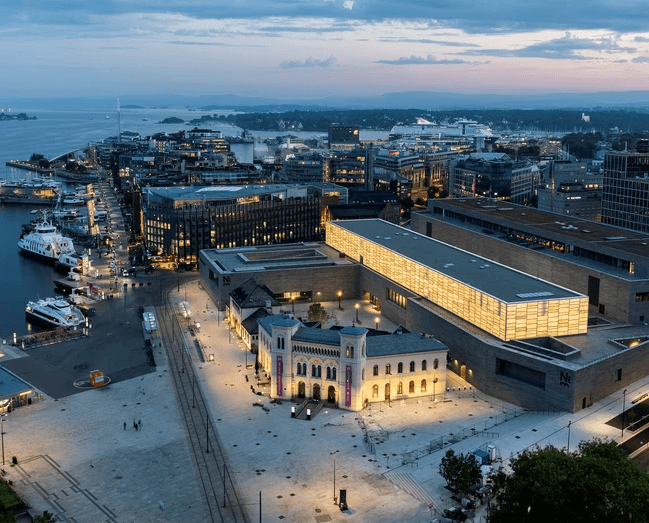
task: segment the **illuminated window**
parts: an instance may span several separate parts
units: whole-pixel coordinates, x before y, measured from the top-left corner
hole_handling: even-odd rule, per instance
[[[426,360],[422,360],[421,367],[422,367],[422,371],[426,371],[427,369],[427,362]]]
[[[415,391],[415,383],[414,381],[410,381],[409,386],[409,393],[414,393]]]
[[[378,370],[378,365],[374,365],[373,370],[373,376],[378,376],[379,371]]]
[[[372,389],[372,397],[378,397],[378,393],[379,389],[378,385],[374,385]]]
[[[399,395],[403,394],[403,383],[401,382],[399,382],[397,386],[397,394]]]
[[[439,364],[439,360],[436,358],[434,361],[434,369],[438,369]]]
[[[391,374],[391,366],[390,364],[386,364],[386,374]]]
[[[426,385],[427,387],[426,381],[424,378],[421,382],[421,391],[422,393],[426,392]]]

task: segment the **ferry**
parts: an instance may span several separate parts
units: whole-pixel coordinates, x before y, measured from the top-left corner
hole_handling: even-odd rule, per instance
[[[82,325],[85,321],[85,317],[81,311],[64,300],[60,298],[46,298],[35,301],[29,301],[25,309],[27,319],[29,322],[38,324],[47,328],[56,327],[73,328]]]
[[[24,254],[32,255],[42,260],[52,263],[56,262],[62,253],[72,254],[76,254],[72,239],[62,236],[55,227],[49,222],[43,221],[35,226],[31,232],[22,235],[18,243],[19,247]]]

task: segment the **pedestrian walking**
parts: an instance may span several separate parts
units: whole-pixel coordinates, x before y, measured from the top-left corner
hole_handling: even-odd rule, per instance
[[[138,420],[138,428],[141,428],[141,420]]]
[[[136,431],[138,430],[138,426],[134,418],[133,423],[133,425]]]
[[[123,427],[125,431],[126,429],[126,423],[124,420]]]

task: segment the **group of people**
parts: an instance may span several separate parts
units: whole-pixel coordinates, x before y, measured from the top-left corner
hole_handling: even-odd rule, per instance
[[[137,420],[133,419],[133,426],[136,431],[138,431],[141,427],[141,420]],[[124,430],[126,430],[127,426],[126,422],[124,422],[123,425]]]

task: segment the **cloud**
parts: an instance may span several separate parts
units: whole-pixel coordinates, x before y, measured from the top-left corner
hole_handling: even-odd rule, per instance
[[[311,57],[307,58],[304,62],[296,61],[285,61],[280,64],[280,67],[284,69],[299,68],[324,67],[331,67],[335,65],[336,61],[335,57],[331,56],[325,60],[315,59]]]
[[[649,38],[641,36],[636,36],[634,39],[635,42],[649,42]]]
[[[632,63],[649,63],[649,56],[639,56],[641,57],[637,57],[631,60]]]
[[[400,43],[408,43],[431,44],[442,46],[455,47],[479,47],[479,44],[471,43],[464,41],[458,42],[430,39],[423,38],[419,39],[408,38],[388,37],[385,37],[378,39],[383,42]]]
[[[579,51],[590,51],[609,54],[625,52],[635,52],[636,48],[620,46],[617,38],[608,37],[594,38],[583,38],[572,36],[569,31],[562,37],[516,49],[490,49],[468,50],[460,54],[473,56],[478,55],[524,58],[541,58],[553,60],[598,60],[602,58],[580,54]]]
[[[524,33],[545,30],[607,30],[617,33],[646,32],[646,0],[624,0],[623,4],[618,0],[590,0],[586,2],[568,2],[564,0],[546,0],[542,2],[529,2],[523,6],[518,0],[500,0],[496,3],[465,0],[426,2],[419,0],[240,0],[229,2],[215,2],[211,0],[170,0],[164,3],[157,0],[139,0],[135,2],[116,0],[61,2],[26,2],[22,0],[4,0],[2,4],[3,26],[36,24],[72,26],[93,23],[91,18],[121,15],[174,14],[199,20],[234,19],[259,20],[272,17],[331,18],[370,22],[395,20],[408,21],[422,21],[433,20],[439,26],[457,29],[471,34],[510,33]]]
[[[425,64],[434,65],[465,64],[470,62],[459,59],[438,59],[431,55],[423,57],[413,55],[409,57],[403,57],[393,60],[378,60],[374,63],[379,63],[391,65],[418,65]]]

